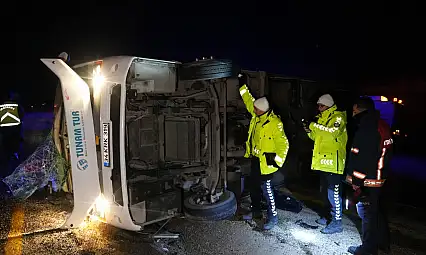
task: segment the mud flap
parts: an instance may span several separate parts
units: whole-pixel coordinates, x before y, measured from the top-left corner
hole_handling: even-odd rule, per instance
[[[74,207],[72,212],[62,227],[65,228],[71,228],[78,227],[84,220],[97,199],[101,194],[99,178],[99,170],[96,153],[95,135],[91,105],[89,87],[69,66],[59,59],[40,59],[51,71],[55,73],[60,80],[61,84],[64,105],[70,144],[71,167],[73,184]]]

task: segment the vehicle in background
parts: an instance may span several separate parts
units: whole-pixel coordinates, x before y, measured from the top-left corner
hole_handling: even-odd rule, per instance
[[[408,134],[404,125],[404,121],[400,118],[404,115],[404,101],[395,97],[390,100],[384,96],[370,96],[374,101],[376,108],[380,113],[382,118],[388,123],[391,128],[393,134],[394,146],[394,150],[397,154],[400,151],[405,151],[405,147],[407,146]]]

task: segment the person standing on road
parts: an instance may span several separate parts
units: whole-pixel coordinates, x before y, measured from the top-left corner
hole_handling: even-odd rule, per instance
[[[22,138],[21,131],[23,112],[22,108],[19,104],[17,95],[12,91],[10,91],[8,99],[3,102],[0,106],[0,130],[2,134],[3,148],[6,159],[10,160],[14,158],[19,159],[19,154],[20,146]]]
[[[316,221],[319,225],[328,225],[320,231],[324,234],[331,234],[338,233],[343,231],[342,224],[342,209],[341,186],[343,172],[345,167],[347,135],[346,125],[347,121],[346,112],[338,111],[333,99],[328,93],[319,98],[317,102],[320,113],[317,117],[317,121],[309,124],[305,129],[309,136],[314,142],[314,148],[312,158],[312,163],[311,167],[313,170],[320,171],[321,191],[324,202],[326,206],[320,214],[321,218]],[[330,218],[330,203],[331,205],[331,221]]]
[[[252,159],[251,163],[250,186],[250,194],[252,205],[252,212],[243,216],[243,220],[250,220],[254,218],[261,218],[261,201],[262,193],[268,204],[268,210],[267,219],[263,227],[264,230],[272,229],[278,222],[276,206],[273,190],[271,186],[271,182],[273,175],[285,162],[289,146],[288,140],[283,129],[283,124],[279,117],[270,108],[268,100],[264,97],[255,100],[251,94],[247,86],[247,77],[244,73],[239,75],[240,94],[248,111],[252,116],[249,129],[248,138],[246,142],[246,150],[245,157]]]
[[[379,112],[376,111],[374,103],[372,99],[367,97],[363,97],[358,99],[353,107],[353,115],[356,121],[357,125],[352,144],[351,152],[348,158],[347,167],[347,175],[346,180],[359,195],[358,202],[356,205],[358,214],[362,220],[362,245],[349,247],[348,252],[358,255],[369,254],[377,254],[379,249],[386,251],[390,251],[389,237],[390,233],[382,202],[382,195],[383,189],[387,176],[387,168],[390,160],[390,156],[393,142],[389,125],[380,118]]]

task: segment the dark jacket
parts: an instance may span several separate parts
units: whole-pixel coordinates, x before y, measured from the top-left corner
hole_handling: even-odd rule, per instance
[[[381,181],[375,181],[382,179],[378,171],[378,165],[381,154],[381,136],[379,132],[379,126],[380,114],[376,111],[365,111],[355,116],[356,127],[351,148],[351,153],[349,153],[346,166],[347,170],[347,181],[358,186],[365,186],[378,187],[375,185],[380,185]]]
[[[389,125],[385,120],[381,119],[379,121],[379,132],[381,136],[381,157],[379,160],[379,164],[383,170],[382,173],[382,178],[387,178],[388,176],[388,171],[391,159],[393,155],[393,144],[392,133],[391,129]]]

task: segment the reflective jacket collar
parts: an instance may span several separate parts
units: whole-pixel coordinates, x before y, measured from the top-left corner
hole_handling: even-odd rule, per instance
[[[329,115],[332,115],[334,112],[335,111],[337,110],[337,106],[335,105],[333,105],[333,106],[329,108],[321,113],[320,112],[320,116],[319,114],[320,118],[327,119],[331,116]]]
[[[263,126],[268,123],[269,123],[269,118],[273,116],[274,114],[272,110],[270,110],[268,111],[263,114],[259,116],[256,116],[257,120],[256,122],[258,123],[262,123],[262,127]]]

